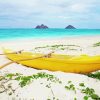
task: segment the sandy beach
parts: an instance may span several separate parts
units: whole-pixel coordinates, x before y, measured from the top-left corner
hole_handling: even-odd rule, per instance
[[[5,48],[11,48],[17,50],[15,49],[20,49],[18,50],[23,49],[27,49],[29,50],[35,47],[50,45],[54,45],[59,44],[57,45],[61,44],[74,45],[74,44],[76,45],[80,45],[80,46],[85,48],[89,46],[91,47],[93,44],[99,42],[100,38],[100,35],[95,35],[97,36],[82,36],[70,37],[56,38],[36,38],[38,39],[34,38],[33,39],[31,38],[30,38],[26,39],[28,38],[22,39],[17,39],[13,40],[15,39],[12,40],[0,41],[0,48],[4,47]]]
[[[0,100],[100,100],[100,0],[0,0]]]
[[[100,85],[100,81],[96,79],[90,78],[88,76],[79,74],[69,73],[59,72],[61,71],[53,72],[45,70],[37,70],[32,68],[28,68],[19,64],[14,63],[2,69],[0,69],[0,76],[4,75],[8,73],[20,73],[24,75],[30,75],[35,74],[40,72],[44,72],[53,75],[58,78],[62,81],[62,84],[52,82],[45,79],[42,79],[40,78],[31,82],[30,84],[22,88],[20,87],[11,95],[7,95],[11,92],[13,91],[9,90],[6,92],[0,93],[0,99],[3,100],[85,100],[84,98],[85,94],[80,90],[86,87],[92,88],[95,90],[95,94],[99,95],[100,97],[100,88],[98,88]],[[71,46],[73,47],[66,49],[68,50],[55,50],[55,53],[58,54],[76,55],[80,55],[84,54],[93,56],[94,55],[100,55],[100,46],[96,47],[93,47],[93,44],[100,42],[100,36],[89,36],[85,37],[71,37],[46,39],[30,39],[14,40],[0,41],[0,53],[3,53],[2,48],[13,49],[11,50],[17,51],[21,50],[34,52],[45,53],[51,52],[50,50],[46,48],[35,50],[33,49],[36,47],[41,47],[49,45],[49,46],[54,45],[77,45],[80,47]],[[14,80],[11,80],[5,84],[5,87],[10,84],[12,85],[12,88],[17,88],[18,86],[18,82]],[[10,61],[3,55],[1,55],[0,58],[0,66]],[[66,84],[74,84],[72,85],[76,88],[70,91],[65,88]],[[84,83],[85,87],[82,87],[78,84],[83,83]],[[90,97],[89,100],[92,100]],[[48,87],[49,86],[51,87]]]

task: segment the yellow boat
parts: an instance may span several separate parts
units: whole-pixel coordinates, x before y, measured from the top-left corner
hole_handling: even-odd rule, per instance
[[[43,57],[43,54],[34,53],[28,52],[24,52],[17,54],[14,53],[14,55],[11,50],[6,50],[8,49],[4,50],[4,52],[8,59],[9,59],[17,63],[24,65],[28,67],[30,67],[38,69],[42,69],[54,71],[72,72],[77,73],[87,73],[92,72],[98,70],[100,70],[100,55],[96,56],[81,55],[79,56],[64,55],[52,54],[50,58]]]

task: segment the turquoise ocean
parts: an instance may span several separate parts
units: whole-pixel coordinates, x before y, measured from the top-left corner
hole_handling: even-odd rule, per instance
[[[20,39],[24,38],[22,39],[35,38],[55,38],[60,37],[58,38],[64,37],[68,37],[83,36],[89,36],[100,35],[100,29],[0,29],[0,41],[3,40],[9,40],[16,39]]]

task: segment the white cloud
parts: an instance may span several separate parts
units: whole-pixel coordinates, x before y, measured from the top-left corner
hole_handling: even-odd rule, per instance
[[[79,12],[80,13],[88,11],[87,10],[87,6],[83,4],[74,4],[69,7],[70,11],[75,12]]]
[[[57,26],[59,25],[59,22],[62,28],[64,25],[63,23],[71,22],[71,23],[73,22],[77,24],[78,23],[86,20],[88,23],[91,19],[90,16],[91,14],[96,17],[96,14],[98,17],[100,14],[100,12],[98,11],[100,4],[100,0],[0,0],[0,21],[4,22],[4,26],[6,22],[11,22],[12,24],[14,20],[19,26],[19,27],[24,26],[25,22],[28,25],[32,26],[38,24],[39,22],[42,23],[46,23],[51,25],[53,24],[50,23],[56,23],[54,24],[53,25]],[[95,19],[94,21],[97,21],[95,17]],[[16,26],[15,23],[14,25]]]

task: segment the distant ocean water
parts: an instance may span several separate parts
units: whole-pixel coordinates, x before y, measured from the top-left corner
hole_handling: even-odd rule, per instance
[[[69,37],[82,36],[89,36],[93,35],[91,36],[96,35],[100,35],[100,29],[0,29],[0,40],[4,40],[15,39],[20,39],[24,38],[22,39],[27,38],[25,39],[30,38],[49,38],[62,37],[66,37],[71,36]]]

